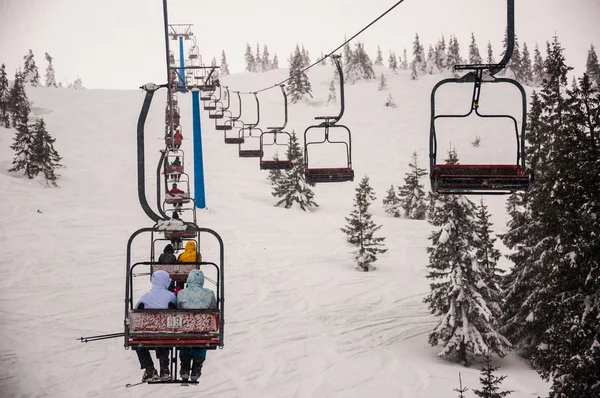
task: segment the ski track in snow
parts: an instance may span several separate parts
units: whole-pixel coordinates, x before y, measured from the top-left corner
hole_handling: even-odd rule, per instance
[[[426,246],[431,228],[426,222],[389,218],[381,208],[381,199],[390,184],[401,185],[412,151],[418,151],[422,166],[426,166],[429,95],[435,76],[411,83],[405,73],[395,76],[385,73],[398,108],[392,110],[382,105],[388,93],[376,91],[376,82],[360,82],[347,88],[347,109],[343,120],[353,131],[353,162],[358,180],[367,173],[378,196],[371,210],[390,251],[378,259],[376,272],[364,273],[353,271],[353,253],[339,230],[351,209],[356,183],[321,185],[313,189],[319,208],[306,212],[274,208],[266,173],[258,169],[258,159],[238,159],[236,145],[226,145],[203,111],[204,156],[208,209],[198,211],[199,225],[214,229],[225,241],[225,349],[209,352],[199,387],[144,385],[125,390],[125,384],[138,381],[142,374],[134,352],[124,350],[122,338],[81,344],[77,337],[122,332],[126,241],[136,229],[152,225],[137,203],[135,129],[143,98],[142,92],[90,90],[28,89],[29,95],[45,118],[65,166],[57,189],[47,189],[42,181],[26,179],[5,171],[10,167],[12,132],[0,128],[0,187],[4,204],[0,208],[1,271],[0,295],[0,396],[13,397],[160,397],[168,396],[245,397],[388,397],[412,398],[448,396],[457,385],[457,372],[473,387],[479,377],[477,368],[466,369],[435,358],[436,349],[427,345],[427,335],[437,322],[422,301],[428,291]],[[161,142],[165,94],[158,92],[155,97],[146,125],[146,190],[151,207],[155,205],[156,163]],[[499,361],[515,398],[544,394],[548,387],[516,357]],[[315,115],[335,113],[337,106],[317,107],[301,103],[290,107],[289,131],[295,130],[299,137]],[[287,69],[258,75],[231,75],[222,81],[235,89],[247,90],[281,80]],[[311,73],[316,103],[326,97],[332,69],[317,67]],[[281,99],[265,95],[263,125],[278,125],[282,117]],[[189,138],[191,127],[189,97],[180,94],[184,135]],[[489,198],[498,231],[503,229],[505,220],[502,199]],[[214,256],[216,246],[207,239],[200,242],[205,261]],[[147,260],[149,245],[145,240],[133,248],[138,260]],[[192,165],[192,140],[185,140],[185,165],[189,173]],[[138,296],[151,287],[145,276],[135,279]],[[495,137],[483,137],[478,154],[494,146]],[[465,133],[461,140],[468,142],[473,134]],[[255,120],[246,108],[245,118]]]

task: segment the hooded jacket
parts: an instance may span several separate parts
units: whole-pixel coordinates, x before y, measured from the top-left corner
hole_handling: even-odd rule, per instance
[[[138,308],[140,303],[144,303],[145,309],[167,309],[171,301],[174,305],[178,302],[175,294],[168,290],[171,282],[171,278],[167,272],[163,270],[159,270],[154,272],[151,279],[152,285],[152,289],[141,297],[134,308]]]
[[[188,276],[186,288],[180,291],[177,296],[177,307],[184,309],[217,309],[217,304],[216,299],[213,291],[203,287],[204,283],[204,273],[200,270],[192,270]]]
[[[177,258],[174,254],[174,250],[171,244],[167,244],[169,245],[166,245],[163,252],[159,257],[158,262],[161,264],[172,264],[177,262]]]
[[[195,262],[197,261],[196,244],[194,241],[188,241],[185,247],[185,251],[181,254],[177,260],[177,261],[182,262]],[[200,260],[201,262],[201,257]]]

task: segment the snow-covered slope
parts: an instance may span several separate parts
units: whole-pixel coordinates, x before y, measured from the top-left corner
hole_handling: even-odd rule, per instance
[[[140,91],[65,90],[44,88],[28,89],[35,113],[44,117],[66,168],[60,170],[59,189],[48,189],[42,181],[28,180],[6,170],[10,167],[13,130],[0,129],[0,189],[3,201],[0,211],[0,312],[0,395],[8,397],[119,397],[123,396],[304,397],[450,397],[458,384],[458,372],[467,388],[478,387],[478,370],[441,361],[427,342],[427,334],[437,322],[421,301],[428,290],[426,275],[428,236],[431,230],[428,222],[391,218],[384,213],[380,202],[390,184],[401,185],[413,150],[418,152],[422,167],[427,167],[430,90],[440,76],[426,76],[413,83],[406,74],[394,75],[382,69],[388,79],[388,91],[377,92],[377,80],[346,87],[347,110],[342,120],[352,131],[353,163],[357,179],[368,174],[378,197],[372,209],[390,251],[379,258],[376,273],[354,272],[352,251],[340,230],[351,210],[356,183],[322,184],[313,189],[319,208],[309,212],[274,207],[266,172],[258,169],[258,159],[238,159],[236,146],[228,146],[203,112],[204,155],[208,210],[198,210],[199,225],[215,229],[225,240],[226,270],[226,320],[225,349],[209,353],[199,387],[184,389],[177,386],[141,386],[126,391],[124,385],[142,377],[135,353],[124,350],[121,339],[80,344],[77,337],[122,331],[126,241],[133,231],[152,224],[142,212],[137,199],[135,128],[144,94]],[[451,141],[463,163],[514,157],[514,134],[504,127],[467,123],[444,125],[444,137],[439,139],[442,160]],[[301,135],[315,116],[338,113],[337,105],[325,106],[332,68],[319,66],[310,71],[314,100],[290,106],[288,130]],[[496,361],[508,378],[503,385],[517,398],[544,395],[549,388],[521,359],[511,356]],[[161,145],[165,93],[156,96],[147,125],[146,155],[149,199],[153,198],[156,162]],[[221,80],[233,89],[255,91],[286,78],[287,69],[260,74],[239,74]],[[279,89],[261,93],[261,126],[280,125],[284,113]],[[470,106],[470,87],[458,87],[454,93],[440,93],[441,108],[465,111]],[[487,198],[497,232],[505,231],[504,197]],[[498,88],[493,110],[506,109],[516,113],[514,92]],[[191,132],[191,96],[181,96],[184,134]],[[252,96],[244,96],[243,120],[254,121]],[[184,140],[185,162],[191,170],[192,140]],[[382,106],[390,92],[399,107],[393,109]],[[469,143],[480,134],[481,146],[474,149]],[[150,288],[145,280],[137,282],[141,291]],[[148,246],[135,249],[143,254]]]

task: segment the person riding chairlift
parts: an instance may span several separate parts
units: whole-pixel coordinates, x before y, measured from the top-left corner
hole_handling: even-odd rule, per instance
[[[174,147],[177,149],[179,149],[182,143],[183,137],[179,129],[178,128],[175,132],[174,137]]]
[[[185,192],[177,188],[177,184],[175,182],[172,186],[172,188],[169,192],[169,194],[174,195],[185,194]],[[181,202],[180,203],[176,203],[173,205],[177,208],[178,207],[182,207],[182,203]]]
[[[171,164],[171,166],[173,166],[177,167],[182,165],[181,161],[178,155],[175,159]],[[178,172],[176,173],[170,175],[170,176],[172,180],[179,181],[180,179],[181,174]]]

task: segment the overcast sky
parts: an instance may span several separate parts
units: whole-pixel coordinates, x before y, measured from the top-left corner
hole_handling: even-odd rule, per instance
[[[0,0],[0,63],[5,63],[10,74],[23,62],[22,58],[31,47],[42,76],[46,66],[43,56],[46,51],[53,57],[58,80],[71,82],[79,75],[87,88],[135,88],[146,82],[162,83],[166,80],[163,27],[162,0]],[[396,0],[225,0],[211,1],[188,0],[169,0],[169,23],[192,23],[204,61],[209,64],[214,55],[219,63],[221,50],[225,50],[232,73],[243,71],[245,46],[248,41],[255,51],[256,43],[267,45],[271,55],[277,52],[281,67],[287,67],[287,58],[297,43],[305,46],[314,62],[322,51],[327,53],[384,11],[394,4]],[[498,57],[506,23],[506,2],[501,0],[406,0],[402,4],[359,37],[374,60],[377,44],[383,49],[385,61],[390,49],[400,55],[405,46],[410,53],[415,32],[419,33],[426,50],[429,43],[434,44],[441,35],[457,34],[464,57],[473,31],[483,54],[488,39]],[[579,75],[584,71],[586,56],[591,42],[600,47],[600,0],[516,0],[516,31],[521,45],[525,40],[532,50],[536,41],[545,54],[545,42],[556,33],[566,51],[567,61]]]

